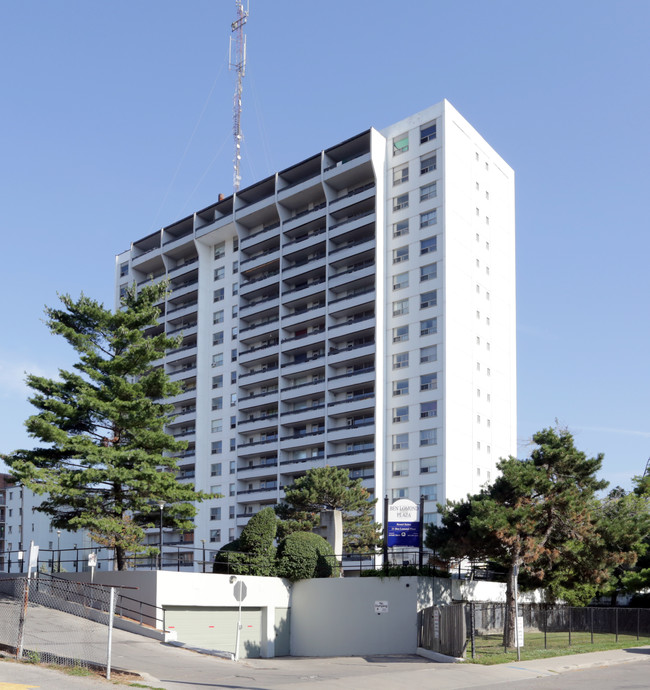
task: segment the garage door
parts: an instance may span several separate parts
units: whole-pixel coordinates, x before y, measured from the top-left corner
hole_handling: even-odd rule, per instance
[[[165,606],[165,622],[168,629],[176,631],[178,641],[194,647],[234,653],[237,629],[238,608],[181,607]],[[259,657],[262,640],[262,608],[248,608],[242,607],[242,626],[240,638],[240,657]]]

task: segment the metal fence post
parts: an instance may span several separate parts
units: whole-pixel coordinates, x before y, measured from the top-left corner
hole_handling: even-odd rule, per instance
[[[470,602],[470,625],[471,647],[471,658],[474,659],[475,657],[475,606],[474,602]]]
[[[115,588],[110,586],[109,618],[107,648],[107,655],[106,676],[107,680],[110,680],[111,674],[112,640],[113,622],[114,618],[115,596]]]
[[[640,609],[637,608],[637,640],[639,640],[640,632]]]
[[[24,637],[24,630],[29,598],[29,591],[30,581],[26,577],[23,581],[24,592],[23,595],[23,603],[20,614],[17,645],[16,650],[16,659],[21,660],[23,655]]]
[[[618,608],[616,608],[615,611],[615,617],[616,637],[616,642],[618,642],[619,631],[618,622]]]
[[[548,609],[546,606],[544,609],[544,648],[546,651],[547,647],[547,641],[548,613]]]
[[[590,611],[590,623],[591,641],[592,646],[594,643],[594,611],[593,607]]]
[[[571,642],[572,622],[572,609],[573,608],[569,607],[569,639],[568,643],[569,647],[571,646]]]

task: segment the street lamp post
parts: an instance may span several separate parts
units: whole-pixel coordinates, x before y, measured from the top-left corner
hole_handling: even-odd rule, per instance
[[[159,537],[159,570],[162,570],[163,554],[163,510],[165,505],[166,505],[165,501],[161,500],[157,502],[160,509]]]
[[[60,542],[61,530],[57,528],[57,573],[59,573],[60,575],[61,569],[61,553]]]
[[[76,544],[74,544],[75,556],[75,572],[78,572],[79,565],[78,556],[78,545]]]
[[[201,539],[202,547],[202,572],[205,573],[205,539]]]

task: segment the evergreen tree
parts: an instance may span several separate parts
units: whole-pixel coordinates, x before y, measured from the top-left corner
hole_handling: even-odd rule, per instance
[[[4,458],[16,480],[31,490],[45,497],[38,510],[48,514],[54,527],[71,530],[86,529],[114,548],[118,570],[125,569],[127,552],[142,551],[143,527],[155,526],[159,514],[158,501],[165,501],[164,519],[167,527],[190,530],[196,509],[192,502],[204,500],[210,495],[194,491],[193,485],[179,483],[176,478],[178,466],[174,456],[187,447],[164,431],[174,407],[159,401],[182,391],[180,385],[170,381],[161,367],[152,366],[168,349],[180,346],[180,340],[167,337],[164,333],[146,337],[143,330],[156,324],[167,289],[166,283],[144,287],[138,294],[135,285],[127,291],[120,310],[113,312],[97,302],[83,295],[76,301],[67,295],[61,297],[63,309],[46,308],[47,324],[52,333],[64,337],[80,356],[72,371],[60,370],[59,381],[29,374],[26,383],[35,392],[29,400],[38,411],[25,422],[29,435],[46,445],[30,450],[19,450]]]
[[[498,466],[500,474],[493,485],[462,501],[448,504],[442,511],[442,527],[428,526],[426,544],[444,557],[493,559],[508,567],[507,592],[508,613],[503,641],[509,646],[514,646],[514,601],[516,572],[521,568],[539,585],[548,586],[551,595],[573,596],[587,602],[593,595],[597,587],[606,580],[614,563],[628,557],[623,551],[609,552],[604,547],[605,541],[599,530],[599,513],[596,492],[606,487],[607,483],[596,478],[595,474],[601,467],[602,455],[590,459],[575,448],[572,435],[566,430],[546,429],[535,434],[532,439],[538,446],[524,462],[513,458],[501,460]]]
[[[297,479],[291,486],[285,487],[284,503],[277,505],[276,512],[281,520],[278,526],[278,535],[280,539],[295,531],[311,531],[320,524],[320,511],[337,509],[342,511],[343,533],[343,545],[345,553],[373,551],[381,542],[381,526],[373,521],[374,507],[377,499],[372,499],[369,492],[362,486],[361,479],[351,480],[347,469],[327,466],[308,470],[304,476]]]

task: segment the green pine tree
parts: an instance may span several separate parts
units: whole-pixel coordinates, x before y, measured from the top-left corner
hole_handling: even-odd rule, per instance
[[[534,434],[533,440],[537,446],[528,459],[522,461],[512,458],[501,460],[498,465],[500,474],[493,485],[462,501],[442,507],[442,527],[429,526],[425,544],[444,557],[495,560],[508,568],[506,599],[508,606],[504,636],[505,645],[514,646],[515,579],[520,568],[539,586],[546,586],[551,595],[567,597],[571,595],[585,603],[593,596],[598,586],[606,580],[614,563],[627,557],[621,552],[611,552],[604,548],[604,539],[599,530],[599,513],[596,492],[606,487],[607,483],[595,477],[602,464],[602,455],[590,459],[575,448],[572,435],[564,429],[546,429]]]
[[[52,333],[64,337],[79,355],[73,371],[59,370],[59,381],[29,374],[26,383],[35,392],[29,400],[38,411],[25,422],[29,435],[45,445],[31,450],[19,450],[3,458],[10,467],[15,480],[45,497],[38,510],[50,515],[53,527],[71,530],[85,529],[114,547],[118,570],[126,569],[127,553],[148,551],[142,544],[145,528],[157,524],[159,500],[165,502],[164,520],[166,526],[190,531],[196,510],[192,502],[205,500],[210,495],[195,491],[192,485],[178,483],[176,455],[186,447],[164,431],[174,407],[159,401],[182,391],[179,384],[170,382],[162,367],[153,365],[169,349],[179,346],[181,340],[168,337],[163,333],[146,338],[144,329],[156,325],[167,287],[165,283],[145,287],[138,292],[134,284],[124,296],[121,309],[114,312],[84,295],[75,301],[68,294],[61,297],[63,309],[46,308],[47,324]]]
[[[373,520],[374,507],[377,499],[372,499],[370,494],[362,485],[361,479],[350,479],[349,472],[346,468],[326,467],[309,469],[305,475],[297,479],[291,486],[285,487],[285,495],[284,502],[276,507],[276,511],[281,520],[278,526],[278,536],[280,540],[295,531],[311,531],[320,524],[320,511],[337,509],[342,511],[344,553],[349,553],[374,551],[381,542],[381,526]]]

